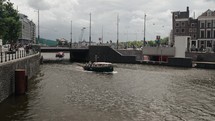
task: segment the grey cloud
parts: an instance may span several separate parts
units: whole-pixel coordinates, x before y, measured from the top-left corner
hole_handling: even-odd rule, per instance
[[[206,0],[204,1],[215,2],[215,0]]]
[[[28,0],[28,2],[29,6],[35,9],[44,10],[49,10],[51,7],[51,5],[47,2],[44,0]]]
[[[120,40],[123,41],[129,40],[133,40],[137,38],[139,40],[143,38],[143,19],[145,12],[147,15],[147,23],[146,40],[155,39],[156,34],[160,34],[162,38],[163,37],[168,36],[171,29],[171,11],[185,11],[187,6],[190,6],[191,15],[194,10],[197,16],[208,9],[213,10],[215,5],[214,0],[200,0],[196,1],[190,0],[149,0],[97,0],[24,0],[22,2],[15,0],[10,0],[16,3],[24,3],[24,1],[28,3],[27,6],[23,4],[26,7],[32,7],[30,8],[45,10],[41,12],[41,25],[41,36],[50,39],[54,39],[63,37],[69,40],[70,36],[70,27],[71,19],[73,23],[74,40],[78,40],[81,30],[82,26],[87,27],[84,35],[86,40],[88,40],[89,26],[89,13],[92,13],[92,37],[93,41],[98,41],[98,38],[101,37],[101,31],[102,25],[104,28],[104,37],[105,41],[110,40],[116,41],[116,17],[118,13],[120,17]],[[132,33],[138,33],[137,37]],[[124,34],[128,32],[128,35]],[[37,20],[37,18],[34,19]]]

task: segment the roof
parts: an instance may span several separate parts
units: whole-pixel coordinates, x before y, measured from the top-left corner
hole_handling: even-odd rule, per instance
[[[94,64],[103,65],[111,65],[113,63],[103,62],[94,62]]]
[[[213,11],[209,9],[208,10],[201,14],[198,18],[198,19],[203,18],[215,18],[215,11]]]
[[[189,8],[188,6],[186,11],[177,11],[171,13],[175,16],[177,16],[177,18],[189,18]]]

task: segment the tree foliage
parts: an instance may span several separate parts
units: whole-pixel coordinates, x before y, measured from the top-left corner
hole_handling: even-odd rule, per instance
[[[152,46],[156,47],[154,46],[164,45],[168,45],[169,37],[165,37],[159,40],[160,41],[154,40],[152,40],[146,41],[146,45],[149,46],[154,47]],[[143,41],[130,41],[126,42],[121,42],[121,45],[124,45],[124,48],[139,48],[143,46]]]
[[[122,42],[120,43],[126,47],[124,48],[140,48],[143,44],[143,42],[141,41],[129,41],[127,42]]]
[[[17,41],[21,30],[21,21],[20,23],[19,18],[18,11],[13,8],[13,3],[12,3],[8,0],[0,0],[0,28],[1,26],[0,31],[0,38],[4,39],[3,40],[4,45],[6,42],[11,43],[17,42],[16,41],[16,39]]]
[[[161,39],[161,44],[164,45],[168,45],[169,37],[163,37],[165,38]]]

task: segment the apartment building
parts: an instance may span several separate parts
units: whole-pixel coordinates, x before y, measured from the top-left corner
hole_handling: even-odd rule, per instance
[[[190,39],[188,43],[187,43],[189,48],[194,47],[199,50],[205,50],[207,49],[215,51],[215,11],[208,10],[200,15],[197,19],[196,19],[189,17],[189,7],[187,7],[187,10],[182,12],[180,11],[172,12],[172,36],[172,43],[174,43],[175,36],[190,36]]]
[[[21,32],[19,38],[19,42],[22,44],[35,43],[36,39],[36,26],[33,22],[28,19],[28,16],[27,16],[23,14],[19,14],[20,19],[21,23]]]
[[[215,11],[209,10],[207,10],[198,17],[199,34],[198,35],[198,47],[201,48],[206,49],[210,49],[215,50]]]

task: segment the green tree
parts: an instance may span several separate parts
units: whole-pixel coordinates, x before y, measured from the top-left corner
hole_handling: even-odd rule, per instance
[[[165,38],[161,39],[161,44],[164,45],[168,45],[169,37],[163,37]]]
[[[11,43],[15,43],[17,41],[21,31],[21,21],[20,23],[19,18],[18,11],[13,8],[13,3],[12,3],[8,0],[0,0],[0,27],[1,25],[0,32],[0,38],[4,39],[3,40],[3,44],[8,43],[6,42],[13,44]]]
[[[148,45],[151,46],[156,46],[156,45],[155,41],[151,40],[149,42],[148,40]]]
[[[126,45],[130,48],[135,47],[140,48],[143,44],[143,42],[141,41],[129,41],[125,43],[127,44]]]

